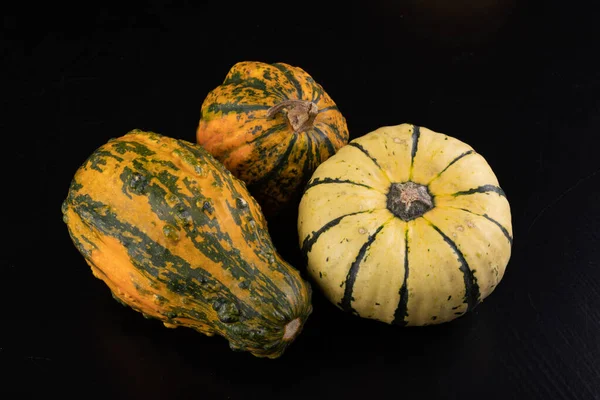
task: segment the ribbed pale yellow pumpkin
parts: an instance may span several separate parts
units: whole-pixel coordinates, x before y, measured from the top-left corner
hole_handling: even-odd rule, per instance
[[[513,238],[509,203],[490,165],[470,146],[455,138],[418,126],[403,124],[380,128],[352,141],[319,166],[306,187],[299,206],[298,230],[301,248],[306,257],[309,274],[328,299],[342,309],[362,317],[400,325],[427,325],[450,321],[474,308],[491,293],[502,279],[510,257]]]

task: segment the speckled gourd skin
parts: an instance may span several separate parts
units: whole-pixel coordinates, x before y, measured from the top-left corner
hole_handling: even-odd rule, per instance
[[[64,219],[73,242],[91,268],[94,275],[106,283],[116,299],[149,317],[157,318],[168,327],[187,326],[207,335],[217,334],[227,338],[232,349],[249,351],[256,356],[275,358],[280,356],[297,335],[311,312],[310,287],[291,266],[282,259],[272,244],[265,220],[256,201],[250,196],[243,182],[237,179],[200,146],[154,133],[135,130],[102,146],[94,152],[76,172],[63,207]],[[284,338],[288,324],[293,321],[295,329]]]
[[[349,135],[346,121],[336,104],[317,82],[303,69],[284,63],[267,64],[262,62],[245,61],[235,64],[229,71],[223,83],[209,93],[201,105],[201,115],[197,129],[197,141],[238,178],[244,181],[267,215],[278,214],[281,210],[296,207],[304,186],[318,165],[334,154],[341,147],[348,143]],[[272,115],[268,114],[271,108],[290,100],[300,100],[313,103],[318,111],[309,129],[295,132],[288,119],[289,109],[285,108]]]

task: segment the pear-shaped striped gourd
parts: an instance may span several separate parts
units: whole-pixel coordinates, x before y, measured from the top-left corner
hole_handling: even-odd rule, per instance
[[[493,291],[503,277],[511,253],[512,233],[510,207],[494,173],[484,158],[468,145],[452,137],[413,125],[403,124],[378,129],[352,141],[318,167],[308,184],[299,205],[298,228],[301,248],[306,256],[311,277],[331,301],[342,309],[362,317],[400,325],[426,325],[450,321],[473,309]]]
[[[311,310],[310,287],[291,266],[282,259],[272,244],[264,218],[256,201],[249,194],[243,182],[237,179],[207,152],[198,145],[154,133],[136,130],[105,144],[96,150],[76,172],[63,207],[64,219],[73,242],[91,268],[94,275],[106,283],[116,299],[149,317],[159,319],[168,327],[186,326],[210,336],[216,333],[228,339],[231,349],[248,351],[257,357],[279,357],[299,333]]]

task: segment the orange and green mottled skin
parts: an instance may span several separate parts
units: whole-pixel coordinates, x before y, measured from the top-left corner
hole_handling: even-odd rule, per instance
[[[201,116],[197,130],[197,141],[222,163],[237,177],[246,182],[250,191],[257,199],[267,214],[274,214],[300,197],[300,192],[318,165],[334,154],[348,142],[349,135],[345,119],[331,98],[313,78],[301,68],[282,63],[269,64],[258,62],[239,62],[232,67],[222,84],[209,93],[202,105]],[[302,100],[314,103],[319,111],[311,127],[296,133],[288,121],[286,109],[269,117],[268,109],[289,100]]]
[[[258,357],[279,357],[298,334],[311,311],[310,288],[297,272],[279,256],[271,241],[264,218],[256,201],[249,194],[244,183],[236,178],[200,146],[153,133],[136,130],[110,141],[96,150],[76,172],[63,207],[63,212],[70,236],[96,276],[107,284],[115,298],[147,316],[159,319],[168,327],[186,326],[208,335],[218,334],[228,339],[233,349],[249,351]]]

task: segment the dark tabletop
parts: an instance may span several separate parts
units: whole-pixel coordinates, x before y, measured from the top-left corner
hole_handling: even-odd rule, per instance
[[[3,13],[1,89],[3,242],[0,258],[0,395],[22,399],[26,393],[94,395],[133,399],[377,399],[600,399],[600,158],[600,79],[598,14],[589,8],[558,1],[539,4],[514,0],[452,1],[417,0],[402,2],[367,1],[361,7],[342,5],[326,9],[318,2],[228,4],[222,1],[191,7],[191,2],[137,2],[111,7],[81,2],[80,6],[22,4]],[[94,276],[70,240],[59,210],[76,168],[100,145],[137,127],[194,142],[200,106],[207,93],[221,83],[232,64],[244,60],[284,62],[304,68],[326,89],[346,118],[352,139],[382,126],[409,122],[454,136],[474,147],[490,163],[510,201],[515,241],[506,275],[494,293],[473,312],[450,323],[422,328],[401,328],[344,314],[314,291],[314,311],[298,339],[275,361],[230,351],[225,339],[205,336],[185,328],[170,330],[113,301],[106,286]],[[292,211],[268,223],[274,242],[283,257],[307,276],[297,246],[296,215]]]

